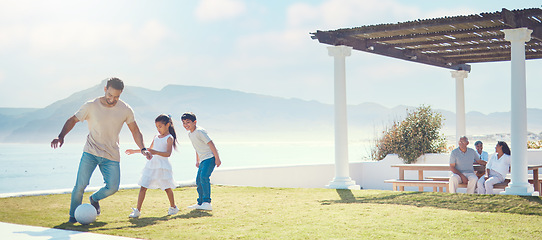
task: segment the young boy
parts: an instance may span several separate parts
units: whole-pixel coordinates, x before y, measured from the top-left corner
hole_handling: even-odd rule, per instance
[[[191,209],[208,210],[212,210],[211,201],[211,194],[210,177],[215,167],[219,167],[221,163],[217,150],[213,142],[208,135],[206,130],[196,125],[197,124],[195,113],[187,112],[181,116],[181,120],[185,129],[189,131],[188,135],[196,152],[196,166],[198,169],[196,180],[198,196],[197,204],[187,207]]]

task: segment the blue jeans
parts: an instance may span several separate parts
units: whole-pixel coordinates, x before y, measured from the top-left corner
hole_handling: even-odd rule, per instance
[[[87,152],[83,152],[79,166],[76,183],[73,189],[71,197],[70,216],[74,217],[75,209],[81,204],[85,188],[88,186],[92,174],[97,166],[99,167],[104,179],[105,185],[91,196],[94,201],[99,201],[113,194],[118,191],[120,183],[120,162],[110,160],[102,157],[98,157]]]
[[[211,194],[210,177],[215,167],[215,158],[213,157],[200,162],[197,174],[196,180],[198,196],[197,202],[199,206],[204,202],[211,203]]]

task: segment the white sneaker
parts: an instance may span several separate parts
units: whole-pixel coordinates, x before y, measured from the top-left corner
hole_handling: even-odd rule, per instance
[[[212,209],[211,203],[207,202],[203,202],[200,206],[195,209],[202,210],[204,210],[211,211]]]
[[[179,210],[177,206],[174,207],[176,208],[169,207],[168,211],[168,215],[174,215],[178,213],[179,211]]]
[[[195,204],[187,207],[190,209],[197,209],[202,205],[197,204]]]
[[[141,212],[136,208],[132,208],[133,212],[128,216],[131,218],[139,218],[137,217],[141,216]]]

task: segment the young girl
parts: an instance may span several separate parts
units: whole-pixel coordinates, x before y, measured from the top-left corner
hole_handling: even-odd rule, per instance
[[[144,169],[143,169],[141,178],[138,184],[141,186],[138,198],[137,208],[132,208],[133,212],[128,216],[135,219],[141,215],[141,208],[148,188],[155,189],[159,188],[166,191],[170,204],[168,211],[168,215],[172,215],[177,214],[179,210],[175,204],[172,188],[176,187],[175,181],[173,180],[172,167],[168,159],[172,152],[172,148],[175,148],[177,140],[171,117],[163,114],[158,116],[155,120],[156,127],[160,135],[156,135],[148,150],[153,155],[152,159],[148,161]],[[128,149],[125,154],[141,153],[141,149]]]

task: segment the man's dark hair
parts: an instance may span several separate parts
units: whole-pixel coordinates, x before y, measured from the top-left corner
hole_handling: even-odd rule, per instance
[[[109,78],[107,81],[106,88],[108,89],[110,87],[114,88],[114,89],[123,91],[124,87],[123,81],[118,78],[114,77],[113,78]]]
[[[186,112],[181,116],[181,120],[190,120],[194,122],[195,120],[196,122],[196,115],[194,113],[190,112]]]

